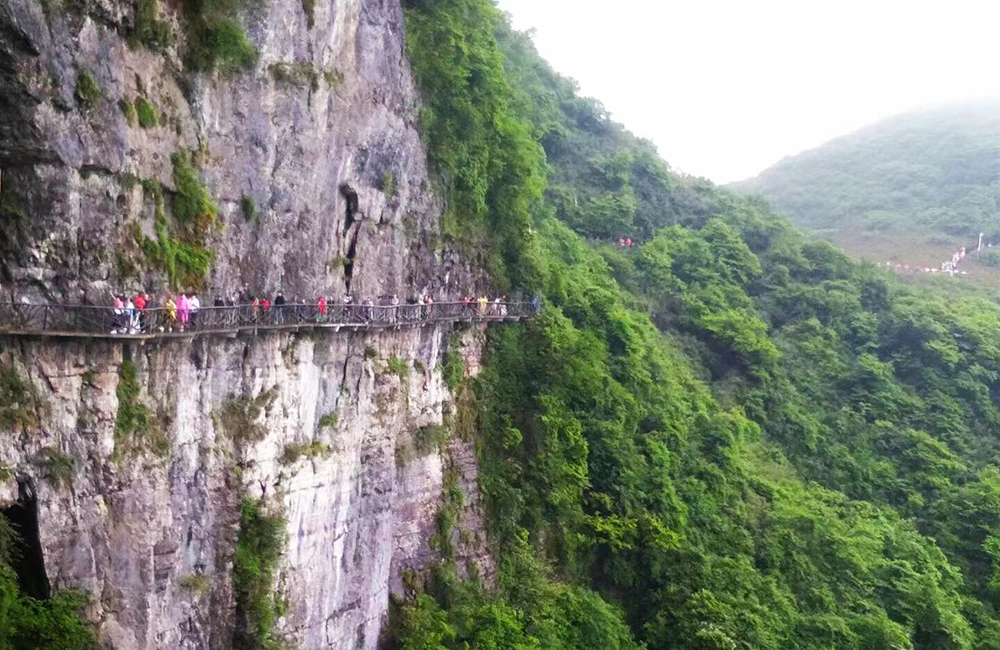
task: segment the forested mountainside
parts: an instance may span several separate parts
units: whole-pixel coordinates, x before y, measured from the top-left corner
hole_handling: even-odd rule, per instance
[[[1000,97],[930,107],[892,117],[803,153],[782,160],[758,176],[732,185],[735,190],[763,195],[798,226],[843,246],[849,253],[874,259],[924,265],[948,259],[953,248],[976,245],[979,233],[985,233],[985,241],[1000,245]],[[1000,255],[989,264],[1000,266]]]
[[[1000,647],[1000,305],[984,294],[905,284],[825,243],[811,242],[759,200],[673,173],[652,145],[634,137],[547,65],[489,0],[403,0],[396,0],[181,3],[72,2],[65,17],[54,3],[0,0],[0,89],[0,143],[4,252],[0,277],[34,296],[56,300],[152,281],[160,292],[186,279],[208,287],[250,284],[267,292],[280,280],[303,292],[443,291],[440,277],[473,285],[487,269],[496,292],[521,289],[544,298],[540,317],[515,325],[476,329],[284,334],[138,345],[113,340],[90,344],[0,339],[0,650],[350,648],[420,650],[994,650]],[[52,586],[25,581],[41,547]],[[137,114],[148,102],[169,109],[168,129]],[[91,244],[117,240],[128,257],[115,264]]]
[[[1000,470],[997,466],[1000,375],[1000,307],[982,296],[951,297],[899,283],[872,266],[855,263],[828,243],[809,243],[763,202],[672,173],[653,148],[612,122],[598,102],[578,96],[573,83],[555,73],[487,0],[412,1],[406,11],[410,61],[425,96],[423,132],[459,223],[448,235],[475,247],[491,236],[504,243],[504,269],[519,282],[535,283],[547,299],[544,315],[529,325],[493,331],[485,371],[467,390],[480,452],[482,483],[499,570],[496,590],[457,580],[447,555],[432,576],[414,583],[389,633],[400,648],[430,650],[467,648],[872,649],[990,649],[1000,647]],[[642,243],[628,250],[615,242],[626,233]]]

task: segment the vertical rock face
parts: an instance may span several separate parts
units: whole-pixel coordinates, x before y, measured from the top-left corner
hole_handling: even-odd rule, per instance
[[[422,430],[443,424],[454,403],[437,370],[447,332],[426,327],[380,333],[267,334],[251,338],[205,338],[142,344],[0,337],[0,371],[22,377],[35,397],[25,417],[0,418],[0,508],[29,504],[36,511],[44,577],[53,589],[79,588],[93,597],[89,613],[104,647],[126,650],[231,648],[236,612],[231,579],[241,497],[264,498],[287,519],[276,592],[290,605],[277,627],[298,648],[375,648],[391,590],[402,591],[404,571],[423,568],[438,557],[430,545],[446,476],[464,490],[463,535],[453,534],[460,567],[473,563],[486,578],[492,574],[477,507],[475,453],[470,443],[454,438],[428,449]],[[161,52],[128,42],[138,3],[119,0],[0,0],[0,300],[108,303],[108,292],[183,290],[138,242],[158,237],[154,182],[164,187],[168,211],[178,191],[171,156],[187,155],[218,206],[218,219],[202,242],[214,257],[202,290],[214,294],[285,292],[287,298],[353,294],[359,298],[432,292],[440,300],[469,290],[479,276],[439,242],[440,201],[434,198],[417,129],[419,107],[406,62],[402,11],[398,0],[270,0],[239,16],[260,56],[251,67],[227,75],[188,72],[182,64],[187,26],[176,2],[161,1],[158,18],[171,26],[175,38]],[[122,367],[126,361],[136,367],[138,399],[156,423],[130,430]],[[143,126],[133,112],[141,100],[156,110],[156,123]],[[478,367],[480,342],[474,332],[467,336],[469,369]],[[295,457],[295,444],[312,452]]]
[[[40,541],[48,580],[54,589],[77,588],[93,596],[90,614],[106,647],[120,649],[231,648],[235,607],[232,590],[233,553],[239,526],[239,498],[263,498],[286,517],[286,542],[274,591],[289,604],[276,629],[300,648],[375,648],[387,612],[390,590],[402,591],[401,573],[425,568],[439,557],[430,546],[446,473],[456,475],[466,495],[460,535],[454,536],[460,567],[471,563],[488,578],[493,572],[479,523],[473,446],[455,437],[431,449],[415,440],[424,429],[445,423],[454,404],[439,371],[443,331],[426,327],[381,334],[268,335],[249,339],[202,339],[141,346],[106,343],[59,344],[4,338],[2,363],[34,386],[34,422],[1,435],[0,460],[15,472],[0,484],[0,505],[10,505],[26,489],[36,495]],[[157,419],[153,429],[169,442],[169,452],[133,443],[150,432],[133,432],[116,440],[115,427],[124,407],[119,398],[120,366],[129,356],[137,371],[140,401]],[[71,475],[55,481],[51,451],[76,459]],[[318,452],[294,457],[290,450],[310,442]]]
[[[204,243],[214,256],[206,287],[213,293],[272,292],[282,287],[289,298],[350,293],[367,296],[424,291],[457,295],[458,259],[440,249],[437,227],[441,207],[430,191],[424,151],[417,130],[419,107],[405,57],[403,14],[398,0],[269,0],[239,16],[260,56],[254,65],[225,75],[188,72],[182,63],[190,27],[173,2],[160,2],[159,18],[172,26],[173,39],[165,51],[152,51],[123,36],[133,30],[135,5],[123,0],[82,0],[76,13],[53,0],[0,0],[0,212],[0,283],[6,298],[107,301],[107,290],[164,290],[164,273],[135,245],[137,231],[155,239],[155,205],[136,180],[158,180],[169,196],[176,190],[170,156],[191,151],[219,208],[219,220]],[[147,100],[159,116],[156,125],[145,128],[124,108]],[[78,84],[89,74],[100,96],[82,102]],[[243,206],[252,206],[257,215],[247,220]]]

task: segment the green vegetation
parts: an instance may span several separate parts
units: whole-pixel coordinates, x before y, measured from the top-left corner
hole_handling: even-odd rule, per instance
[[[294,443],[286,445],[279,460],[282,465],[292,465],[300,459],[304,457],[310,460],[325,455],[329,452],[327,445],[318,441],[310,441],[312,442],[298,444]]]
[[[155,127],[159,124],[159,117],[155,108],[147,98],[141,96],[136,98],[135,103],[135,110],[139,124],[142,128],[147,129]]]
[[[315,91],[319,88],[320,71],[315,66],[308,62],[300,61],[301,62],[289,63],[281,62],[271,64],[268,68],[274,77],[276,81],[305,88],[310,88]]]
[[[94,647],[95,639],[83,617],[83,612],[88,604],[88,599],[85,595],[74,592],[60,592],[45,600],[38,600],[22,592],[19,587],[15,573],[11,566],[15,554],[19,552],[19,540],[17,532],[4,515],[0,513],[0,605],[0,650],[89,650]]]
[[[275,650],[282,647],[282,640],[273,630],[274,624],[284,611],[284,603],[275,593],[275,572],[285,541],[285,521],[281,515],[268,512],[263,501],[244,497],[240,506],[240,525],[235,554],[233,572],[233,588],[237,609],[237,628],[233,638],[234,646],[251,650]]]
[[[256,204],[251,196],[244,194],[241,198],[240,203],[240,207],[244,218],[247,223],[258,223],[260,216]]]
[[[138,117],[134,104],[130,101],[124,98],[119,100],[118,105],[124,116],[128,125],[133,128],[137,123]]]
[[[124,360],[118,369],[119,381],[116,391],[118,407],[114,433],[115,444],[113,459],[120,460],[135,453],[149,452],[161,457],[170,454],[170,441],[150,409],[142,403],[136,368],[132,361]]]
[[[734,185],[741,190],[759,192],[802,227],[844,247],[848,251],[874,261],[897,260],[905,264],[940,265],[960,244],[974,250],[981,232],[989,242],[1000,242],[1000,124],[1000,102],[994,98],[926,108],[890,118],[782,161],[752,179]]]
[[[187,65],[194,70],[208,72],[216,70],[225,75],[232,74],[257,62],[258,52],[248,39],[239,19],[240,10],[252,8],[260,0],[185,0],[184,9],[189,23]]]
[[[35,462],[39,467],[43,476],[52,486],[58,489],[72,486],[76,471],[75,460],[70,456],[52,447],[45,447],[38,451]]]
[[[31,383],[23,379],[13,366],[1,365],[0,370],[0,429],[20,431],[32,429],[38,426],[39,422],[37,407],[37,395]]]
[[[191,162],[191,156],[182,151],[172,155],[173,174],[176,191],[171,201],[173,223],[168,225],[164,193],[158,182],[149,180],[143,182],[144,191],[152,197],[154,206],[156,241],[136,231],[136,240],[148,259],[167,275],[171,288],[201,290],[205,285],[213,257],[212,253],[205,248],[205,240],[217,220],[218,208]]]
[[[972,290],[957,296],[931,285],[914,288],[850,259],[829,244],[808,243],[763,203],[672,172],[649,144],[631,136],[538,57],[528,37],[513,32],[488,0],[407,3],[408,48],[432,113],[424,120],[432,160],[445,179],[451,209],[462,215],[473,186],[489,207],[494,198],[544,195],[544,203],[527,201],[534,236],[523,229],[513,250],[532,251],[531,272],[548,305],[542,316],[523,325],[491,329],[487,362],[459,409],[472,412],[489,528],[499,558],[496,591],[457,579],[452,544],[458,494],[446,499],[434,541],[442,562],[422,584],[416,579],[390,633],[395,647],[408,649],[517,648],[670,648],[676,650],[826,650],[830,649],[989,650],[1000,646],[1000,466],[1000,306]],[[505,160],[513,146],[505,136],[524,127],[544,153],[520,173],[490,176],[487,163],[458,171],[455,160]],[[627,254],[606,241],[625,229],[643,244]],[[459,144],[457,124],[469,124],[470,145]],[[512,278],[526,267],[509,264]]]
[[[274,388],[262,392],[255,398],[242,396],[233,398],[227,401],[217,415],[217,421],[221,426],[224,433],[232,440],[237,443],[250,442],[259,442],[267,436],[268,431],[265,424],[261,421],[261,415],[271,406],[278,396],[277,392]]]
[[[397,189],[395,176],[391,170],[387,170],[382,174],[381,181],[381,187],[383,192],[387,199],[391,200],[395,198],[397,194]]]
[[[178,584],[180,587],[192,593],[200,596],[208,592],[210,585],[209,579],[205,574],[199,573],[184,575],[179,579]]]
[[[457,337],[452,337],[449,343],[442,368],[443,378],[450,391],[454,393],[460,388],[465,377],[465,366],[463,358],[459,351],[456,347],[458,343]]]
[[[379,357],[377,349],[373,346],[369,345],[370,346],[366,346],[364,353],[364,358],[367,360],[374,360]]]
[[[101,89],[91,74],[85,69],[81,67],[77,71],[77,77],[74,94],[77,101],[81,107],[86,109],[93,108],[103,97]]]
[[[448,206],[442,225],[445,234],[461,245],[470,259],[488,269],[500,290],[515,286],[534,286],[538,283],[535,253],[529,233],[532,209],[539,204],[544,186],[543,167],[544,153],[533,137],[531,125],[516,113],[504,69],[504,60],[493,33],[502,24],[502,16],[491,4],[464,0],[446,0],[432,3],[406,2],[407,49],[412,69],[423,91],[425,105],[420,116],[433,167],[441,175]]]
[[[338,414],[334,411],[324,415],[319,419],[318,424],[319,429],[334,429],[338,426],[339,418]]]
[[[170,44],[172,34],[169,24],[165,21],[159,19],[159,0],[137,0],[135,7],[134,22],[129,38],[130,43],[134,46],[138,44],[155,51],[162,50]]]
[[[397,376],[401,381],[405,381],[407,379],[409,372],[409,366],[405,360],[393,355],[387,362],[387,367],[389,372]]]

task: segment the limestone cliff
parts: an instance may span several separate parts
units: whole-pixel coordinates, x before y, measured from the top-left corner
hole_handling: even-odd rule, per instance
[[[402,590],[407,569],[422,569],[439,556],[432,543],[446,482],[457,480],[466,498],[453,540],[461,567],[492,573],[478,512],[475,449],[447,427],[456,405],[440,370],[451,328],[439,326],[376,333],[265,334],[247,338],[205,337],[145,343],[0,337],[0,377],[20,400],[0,407],[0,508],[27,521],[41,589],[81,589],[91,596],[90,617],[103,647],[125,650],[230,648],[237,613],[231,586],[241,497],[265,498],[287,521],[275,592],[288,604],[276,627],[296,648],[375,648],[392,592]],[[238,16],[259,56],[250,66],[226,74],[191,71],[182,64],[187,43],[183,3],[109,0],[0,0],[0,300],[106,303],[110,290],[162,292],[191,287],[213,295],[284,290],[287,296],[454,294],[482,280],[439,237],[441,202],[434,196],[417,127],[419,103],[405,59],[403,13],[397,0],[268,0]],[[218,208],[209,226],[196,232],[178,220],[178,154]],[[212,255],[204,277],[175,273],[162,250],[188,244]],[[137,9],[150,9],[173,36],[155,49],[136,42]],[[460,346],[470,373],[479,363],[481,331],[468,330]],[[134,408],[152,419],[135,425]]]
[[[299,648],[374,648],[387,612],[390,589],[401,592],[404,569],[422,569],[439,557],[430,546],[448,467],[466,497],[455,539],[463,569],[470,561],[488,578],[492,571],[481,534],[473,447],[456,437],[430,445],[420,435],[449,421],[455,405],[440,375],[442,331],[437,328],[416,328],[378,334],[269,335],[243,339],[199,339],[141,346],[109,342],[70,343],[4,338],[1,364],[31,387],[22,403],[27,415],[0,436],[0,460],[12,472],[0,485],[0,504],[35,508],[45,573],[53,588],[80,588],[93,596],[91,615],[107,648],[230,648],[234,611],[231,570],[241,496],[264,497],[285,515],[287,540],[275,591],[289,606],[277,629]],[[138,392],[135,402],[154,416],[155,423],[141,431],[115,431],[124,411],[122,360],[136,368]],[[479,356],[476,330],[465,335],[469,359]],[[57,474],[58,459],[69,459],[72,468]],[[195,588],[191,576],[205,576]]]

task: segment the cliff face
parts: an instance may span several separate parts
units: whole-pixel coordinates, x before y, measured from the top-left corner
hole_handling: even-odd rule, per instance
[[[430,191],[424,152],[416,128],[419,106],[405,59],[403,13],[397,0],[315,0],[311,24],[300,0],[270,0],[239,16],[260,56],[254,65],[227,75],[189,72],[182,66],[188,29],[185,16],[167,4],[159,8],[159,20],[172,26],[173,37],[165,52],[129,44],[136,20],[134,3],[108,0],[61,4],[52,0],[1,0],[0,5],[0,194],[5,218],[0,234],[3,290],[9,296],[106,302],[108,290],[163,289],[166,274],[137,249],[135,231],[155,239],[155,203],[135,180],[158,181],[169,196],[178,189],[170,157],[190,151],[219,209],[219,218],[206,235],[205,247],[215,255],[206,287],[214,293],[285,291],[288,297],[351,293],[368,296],[425,290],[457,292],[456,258],[442,252],[436,232],[440,206]],[[145,128],[132,111],[145,101],[156,112],[156,124]],[[94,81],[99,95],[81,99],[81,82]],[[244,202],[257,214],[247,220]]]
[[[108,648],[230,648],[235,608],[231,573],[241,497],[262,498],[286,516],[286,543],[274,592],[289,605],[277,628],[300,648],[374,648],[387,611],[389,590],[401,592],[404,569],[421,569],[440,557],[430,546],[447,473],[452,473],[466,498],[455,539],[460,566],[471,562],[488,578],[492,572],[479,521],[474,447],[456,437],[431,447],[420,437],[450,419],[454,404],[439,372],[443,331],[425,327],[382,334],[267,335],[248,339],[202,339],[138,346],[110,343],[61,343],[4,338],[2,365],[33,387],[29,417],[3,434],[0,459],[13,472],[0,486],[0,505],[35,503],[46,576],[53,588],[78,588],[92,595],[91,617]],[[116,435],[116,425],[133,402],[154,416],[153,426]],[[136,369],[138,397],[124,404],[121,364],[127,356]],[[73,470],[57,475],[54,457],[72,457]],[[478,357],[477,332],[466,334],[469,360]],[[310,444],[311,453],[289,453]]]
[[[0,371],[26,405],[0,413],[0,506],[9,514],[37,517],[37,539],[29,539],[45,564],[33,567],[39,584],[85,590],[102,647],[121,650],[230,648],[236,616],[232,572],[241,498],[261,499],[287,519],[275,593],[289,605],[276,628],[298,648],[375,648],[392,591],[401,591],[406,570],[424,568],[440,556],[431,546],[444,490],[456,482],[466,497],[452,541],[459,565],[492,575],[477,506],[475,448],[452,435],[438,443],[456,405],[439,372],[450,330],[444,326],[366,333],[264,334],[250,338],[198,338],[146,344],[0,337]],[[433,197],[416,124],[419,105],[405,60],[402,10],[396,0],[316,0],[309,18],[299,0],[272,0],[240,17],[260,55],[253,67],[225,76],[184,70],[185,18],[169,3],[157,15],[175,34],[163,52],[127,43],[136,21],[134,4],[109,0],[63,4],[36,0],[0,0],[0,289],[4,300],[108,303],[108,291],[185,289],[140,242],[162,239],[158,221],[182,233],[171,208],[179,189],[175,153],[196,162],[196,174],[218,206],[218,216],[199,243],[214,256],[199,289],[214,294],[285,291],[286,296],[456,294],[479,277],[439,243],[440,202]],[[470,330],[463,336],[462,353],[471,372],[478,366],[482,333]],[[155,109],[156,124],[143,127],[132,112],[142,99]],[[85,76],[95,82],[99,95],[80,95]],[[157,202],[156,184],[163,187],[168,215]],[[154,420],[134,425],[135,408]]]

